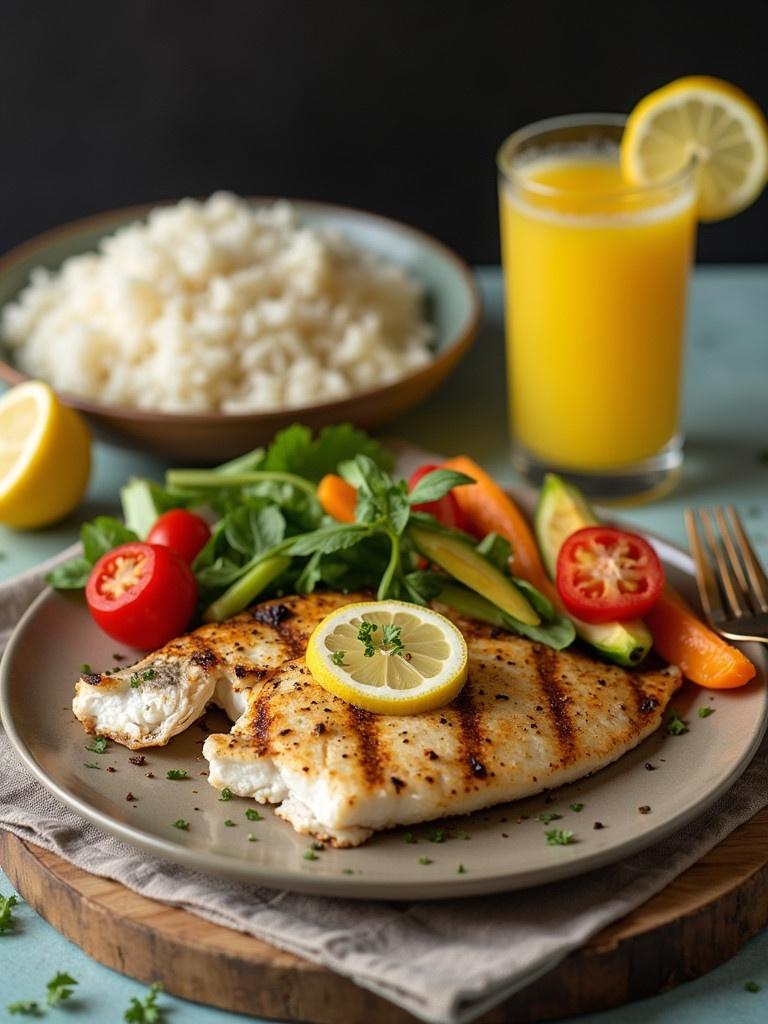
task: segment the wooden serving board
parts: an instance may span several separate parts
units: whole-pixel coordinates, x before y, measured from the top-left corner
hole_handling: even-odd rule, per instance
[[[0,831],[0,864],[21,895],[53,926],[101,964],[147,983],[158,980],[170,994],[257,1017],[325,1024],[411,1024],[416,1018],[343,978],[246,935],[210,923],[187,912],[149,900],[112,881],[86,873],[44,850]],[[658,993],[704,973],[733,956],[744,943],[768,923],[768,812],[766,808],[738,829],[658,895],[592,939],[543,978],[481,1018],[482,1024],[522,1024],[606,1009]]]

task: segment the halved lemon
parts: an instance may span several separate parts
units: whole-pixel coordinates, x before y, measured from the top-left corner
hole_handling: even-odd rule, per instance
[[[28,529],[50,525],[68,515],[80,501],[86,489],[90,472],[90,435],[82,416],[62,404],[47,385],[38,381],[29,381],[10,389],[0,397],[0,523],[16,528]]]
[[[768,124],[762,112],[748,96],[735,86],[716,78],[704,76],[689,76],[677,80],[653,92],[641,100],[629,116],[622,139],[620,153],[622,173],[629,182],[642,185],[652,184],[672,176],[694,158],[698,161],[698,215],[701,220],[710,221],[732,216],[750,204],[759,196],[768,179]]]
[[[467,646],[462,633],[451,621],[433,610],[415,604],[387,600],[346,605],[331,613],[316,627],[308,642],[306,662],[315,680],[329,692],[360,708],[382,714],[416,714],[445,705],[457,696],[466,681],[468,660]]]

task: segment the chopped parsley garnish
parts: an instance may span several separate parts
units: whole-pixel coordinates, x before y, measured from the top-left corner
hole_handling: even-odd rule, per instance
[[[257,841],[257,837],[252,833],[248,833],[247,837],[247,841],[250,842],[255,842]]]
[[[131,1000],[131,1004],[124,1014],[124,1020],[129,1024],[163,1024],[166,1018],[164,1009],[157,1006],[157,998],[163,987],[156,982],[151,985],[145,998],[140,1000],[134,996]]]
[[[405,649],[401,639],[401,627],[393,624],[383,624],[383,638],[382,649],[389,650],[394,654],[403,656]]]
[[[173,822],[173,826],[178,829],[182,830],[189,831],[190,827],[189,822],[180,818]]]
[[[245,817],[250,821],[260,821],[264,820],[262,815],[259,812],[259,811],[253,808],[248,808],[245,812]]]
[[[80,670],[81,674],[92,674],[92,669],[90,663],[81,663]]]
[[[154,669],[150,668],[138,673],[133,673],[130,678],[130,684],[132,688],[138,688],[142,681],[150,681],[156,677],[156,673]]]
[[[715,709],[711,707],[707,706],[703,706],[698,709],[698,717],[704,719],[715,713]]]
[[[563,816],[553,812],[541,812],[535,816],[535,820],[543,824],[548,824],[554,820],[558,820]]]
[[[317,841],[313,841],[311,844],[311,849],[317,851],[321,851],[325,849],[324,843]]]
[[[85,747],[86,750],[100,754],[102,754],[106,751],[108,742],[107,738],[98,734],[94,739],[93,744]]]
[[[357,638],[363,645],[365,657],[373,657],[375,653],[375,646],[373,638],[373,633],[378,630],[378,624],[363,620],[359,628]]]
[[[6,1009],[9,1014],[14,1015],[18,1014],[21,1015],[38,1017],[43,1016],[40,1006],[36,1001],[30,1000],[22,1000],[7,1005]]]
[[[745,983],[744,986],[745,991],[752,993],[756,993],[761,991],[761,986],[754,981],[750,980]]]
[[[0,935],[12,929],[15,924],[13,913],[13,909],[18,903],[18,899],[16,895],[12,895],[8,897],[4,897],[0,894]]]
[[[345,652],[342,650],[337,650],[331,655],[331,659],[334,664],[342,668],[345,664]]]
[[[457,874],[467,874],[466,869],[463,864],[459,864],[457,871]]]
[[[342,870],[342,874],[349,875],[355,874],[354,873],[353,869],[349,868],[345,868],[343,869]]]
[[[584,804],[579,802],[574,802],[569,805],[570,809],[574,812],[578,813],[582,811],[584,807]]]
[[[672,708],[670,717],[667,723],[667,732],[669,735],[676,736],[681,735],[688,732],[688,725],[679,715],[676,709]]]
[[[130,678],[130,686],[133,688],[139,688],[141,681],[140,677],[138,673],[133,673]]]
[[[465,830],[461,829],[456,829],[458,830],[454,830],[453,834],[455,838],[463,840],[471,840],[471,834]]]
[[[430,829],[427,834],[428,841],[434,843],[443,843],[446,839],[446,833],[444,829]]]
[[[57,972],[55,976],[46,984],[47,996],[47,1002],[49,1006],[57,1006],[71,997],[74,992],[74,986],[78,986],[78,981],[65,972]]]
[[[97,764],[84,762],[84,767],[91,769],[95,769],[100,770],[100,766]]]
[[[231,800],[233,795],[231,790],[227,787],[224,787],[221,791],[219,799],[220,802],[225,802]]]
[[[547,844],[552,846],[561,845],[570,845],[573,841],[574,834],[571,830],[556,829],[545,832]]]
[[[418,863],[421,865],[431,865],[433,862],[433,860],[425,856],[419,857]]]
[[[235,827],[236,823],[232,820],[228,818],[224,822],[224,826],[229,827]]]
[[[406,832],[403,838],[405,843],[414,844],[418,842],[417,837],[411,832]]]
[[[310,848],[305,851],[303,855],[303,859],[310,861],[314,861],[319,859],[316,852]]]
[[[178,781],[187,778],[187,771],[184,769],[169,769],[166,773],[166,778],[170,780]]]

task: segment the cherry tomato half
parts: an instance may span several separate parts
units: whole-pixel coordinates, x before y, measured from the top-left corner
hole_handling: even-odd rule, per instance
[[[453,493],[449,492],[436,501],[414,505],[414,510],[430,514],[446,526],[464,531],[467,529],[465,517]],[[409,480],[408,487],[409,491],[413,491],[420,480],[429,473],[444,467],[435,464],[425,464],[414,471]]]
[[[604,526],[589,526],[576,531],[565,540],[558,554],[556,572],[557,589],[568,611],[581,620],[594,624],[640,617],[650,610],[660,596],[664,583],[663,568],[653,548],[641,537],[633,533]]]
[[[210,528],[202,518],[184,509],[174,508],[164,513],[156,520],[147,537],[147,543],[161,545],[171,548],[189,565],[210,538]]]
[[[100,558],[91,571],[86,587],[86,599],[91,616],[104,632],[117,641],[144,650],[159,647],[185,630],[194,612],[197,599],[197,585],[191,569],[171,548],[154,544],[135,542],[118,546]]]

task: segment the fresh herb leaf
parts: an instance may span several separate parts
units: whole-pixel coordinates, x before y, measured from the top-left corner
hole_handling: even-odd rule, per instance
[[[435,862],[433,860],[425,856],[419,857],[418,863],[421,865],[430,865]]]
[[[509,575],[509,566],[512,555],[512,549],[509,542],[495,533],[489,533],[476,546],[476,551],[480,554],[497,569],[505,575]]]
[[[100,770],[100,766],[94,763],[86,763],[88,762],[84,763],[84,767],[91,769],[95,769]]]
[[[174,827],[180,830],[189,831],[190,827],[190,823],[182,818],[180,818],[173,822],[173,827]]]
[[[438,469],[424,475],[409,494],[409,503],[413,505],[430,503],[439,500],[451,491],[454,487],[474,483],[473,479],[465,474],[451,470],[443,469]]]
[[[574,834],[571,830],[556,829],[550,830],[545,833],[547,844],[552,846],[561,845],[568,845],[573,843],[574,839]]]
[[[666,728],[668,735],[677,736],[687,733],[689,731],[687,723],[680,717],[676,709],[672,708]]]
[[[118,519],[108,516],[99,516],[90,522],[83,524],[80,535],[85,559],[92,565],[106,553],[121,544],[138,541],[138,536],[134,531],[129,529]]]
[[[139,688],[141,681],[141,679],[138,673],[133,673],[130,677],[130,684],[131,688]]]
[[[187,771],[184,769],[169,769],[166,773],[166,777],[167,779],[176,781],[186,779],[187,777]]]
[[[446,840],[446,829],[435,828],[428,831],[427,836],[428,841],[434,843],[444,843]]]
[[[225,819],[224,824],[225,827],[236,827],[236,823],[232,820],[228,818],[229,819]]]
[[[6,1005],[7,1012],[12,1015],[20,1015],[38,1017],[44,1016],[38,1002],[31,1000],[22,1000]]]
[[[317,553],[322,554],[329,554],[355,546],[363,539],[371,534],[370,527],[359,524],[340,524],[322,528],[299,537],[288,549],[289,554],[297,556],[304,556]]]
[[[415,835],[411,832],[406,832],[403,838],[405,843],[414,844],[418,842],[418,840]]]
[[[303,859],[310,861],[314,861],[319,859],[317,854],[314,850],[310,848],[305,851],[303,855]]]
[[[92,674],[92,669],[89,663],[82,663],[80,667],[80,674]]]
[[[78,590],[86,586],[92,566],[85,558],[76,557],[52,569],[45,577],[45,582],[55,590]]]
[[[456,839],[466,840],[470,840],[472,838],[470,833],[465,830],[461,829],[455,829],[453,834]]]
[[[584,807],[584,804],[579,802],[574,802],[569,805],[570,809],[574,812],[578,813],[582,811]]]
[[[57,1006],[69,999],[74,994],[74,986],[78,986],[78,981],[65,972],[57,972],[55,976],[46,984],[47,996],[47,1002],[49,1006]]]
[[[703,706],[698,709],[698,717],[703,719],[708,717],[715,713],[715,709],[711,707],[707,706]]]
[[[250,821],[260,821],[264,820],[262,815],[254,808],[247,808],[245,812],[246,818]]]
[[[224,787],[220,793],[219,802],[225,802],[231,800],[233,795],[231,790],[227,787]]]
[[[391,651],[394,654],[403,655],[405,651],[401,638],[401,627],[394,624],[383,624],[383,634],[382,649]]]
[[[457,874],[467,874],[466,869],[463,864],[459,864],[457,871]]]
[[[124,1020],[129,1024],[162,1024],[165,1020],[165,1011],[157,1005],[157,999],[163,987],[155,982],[150,987],[145,998],[141,1000],[132,996],[130,1005],[124,1014]]]
[[[548,824],[553,821],[561,819],[562,815],[552,812],[541,812],[535,816],[535,820],[544,824]]]
[[[364,650],[364,656],[369,658],[374,656],[376,649],[373,635],[378,629],[378,625],[363,619],[358,630],[357,639],[363,644]]]
[[[85,747],[86,750],[100,754],[106,753],[108,742],[107,738],[101,735],[96,735],[92,744]]]
[[[15,924],[13,909],[18,903],[18,899],[16,895],[11,895],[7,897],[0,895],[0,935],[1,935],[13,929]]]
[[[337,650],[332,653],[331,657],[331,661],[337,666],[342,667],[345,665],[345,652],[342,650]]]
[[[380,444],[365,433],[347,424],[325,427],[313,441],[311,432],[307,427],[296,424],[278,433],[269,448],[260,469],[293,473],[304,477],[316,484],[326,474],[336,472],[339,465],[361,453],[383,469],[390,470],[393,464],[392,456]]]

